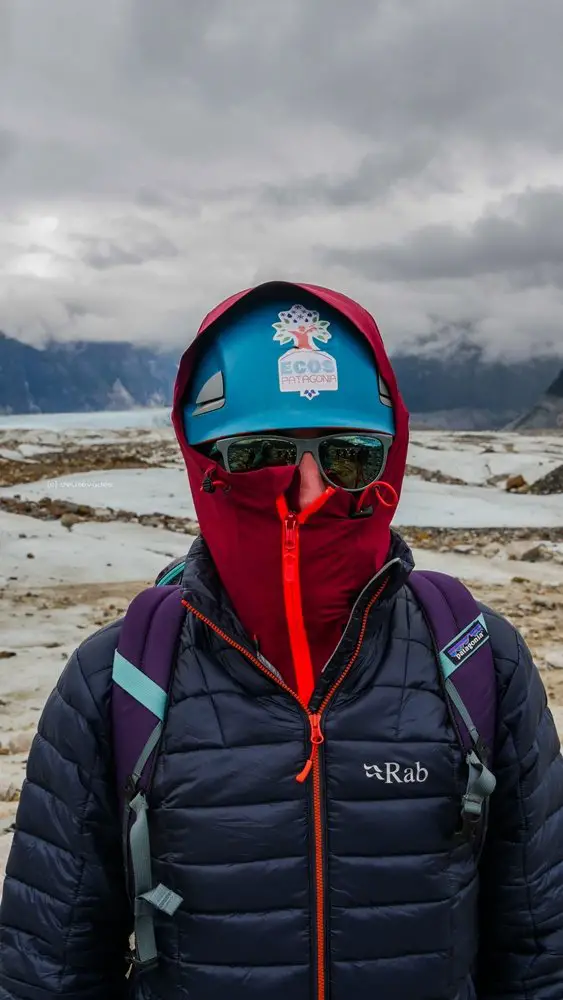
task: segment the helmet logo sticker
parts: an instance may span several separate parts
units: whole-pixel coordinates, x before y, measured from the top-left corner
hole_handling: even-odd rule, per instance
[[[283,345],[292,343],[293,347],[280,357],[278,363],[279,386],[280,392],[299,392],[301,397],[310,400],[318,396],[321,391],[338,391],[338,372],[336,360],[332,355],[318,346],[316,340],[325,343],[333,336],[328,330],[330,322],[326,320],[320,320],[318,312],[297,304],[287,311],[279,313],[279,321],[271,325],[278,331],[272,339]]]

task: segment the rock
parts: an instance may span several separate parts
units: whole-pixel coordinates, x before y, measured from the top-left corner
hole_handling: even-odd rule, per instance
[[[31,732],[17,733],[11,738],[7,745],[10,754],[19,754],[28,752],[32,743],[34,734]]]
[[[552,559],[552,554],[549,548],[542,543],[540,543],[523,552],[520,556],[520,560],[526,562],[531,562],[533,563],[541,561],[546,561]]]
[[[72,529],[73,525],[80,522],[80,518],[77,514],[70,512],[66,512],[61,516],[60,521],[61,525],[68,529],[69,531]]]
[[[23,539],[27,537],[26,533],[19,533],[18,536],[18,538]]]
[[[456,545],[453,549],[454,552],[460,554],[471,554],[472,550],[472,546],[467,544],[459,544],[461,545]]]
[[[530,489],[533,494],[542,495],[546,495],[559,493],[563,493],[563,464],[533,484]]]
[[[16,651],[6,650],[0,650],[0,659],[6,659],[14,657],[17,655]]]
[[[495,542],[490,542],[481,549],[479,554],[487,558],[493,558],[501,553],[502,547],[499,543]]]
[[[147,517],[144,521],[145,526],[156,527],[157,529],[160,525],[160,521],[159,517],[155,515],[150,515],[152,516]]]
[[[547,654],[546,659],[546,664],[548,669],[559,669],[563,670],[563,652],[554,651]]]
[[[528,485],[524,477],[520,474],[516,475],[509,476],[506,482],[505,487],[505,491],[512,491],[517,490]]]
[[[554,611],[559,607],[555,601],[551,601],[546,598],[537,596],[532,599],[532,603],[533,607],[538,608]]]
[[[20,789],[16,787],[13,783],[0,786],[0,801],[9,802],[15,802],[20,800]]]
[[[34,559],[35,557],[34,553],[30,552],[27,553],[27,558],[30,559]]]
[[[93,512],[94,516],[97,520],[110,520],[112,517],[112,512],[107,508],[97,507],[99,508],[94,508]]]

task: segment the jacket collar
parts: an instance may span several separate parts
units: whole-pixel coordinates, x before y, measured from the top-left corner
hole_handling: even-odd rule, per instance
[[[187,556],[181,582],[186,599],[203,614],[238,642],[242,644],[255,656],[257,652],[237,617],[230,600],[222,584],[208,548],[203,538],[199,536],[193,543]],[[385,590],[377,604],[377,615],[371,614],[366,636],[370,633],[375,618],[389,610],[399,590],[403,587],[414,567],[413,553],[405,540],[396,532],[392,530],[390,548],[387,561],[380,571],[373,577],[359,595],[352,609],[349,620],[341,640],[322,675],[333,678],[333,665],[337,668],[339,663],[350,655],[356,644],[366,608],[381,583],[387,578]]]

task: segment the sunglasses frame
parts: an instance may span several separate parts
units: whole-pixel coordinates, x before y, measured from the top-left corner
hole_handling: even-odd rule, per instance
[[[382,432],[342,431],[338,433],[333,433],[311,438],[293,437],[288,434],[268,433],[250,433],[246,435],[235,435],[218,439],[209,446],[208,454],[211,458],[213,451],[219,452],[226,471],[231,474],[247,474],[233,471],[230,467],[228,457],[228,449],[230,444],[254,438],[263,438],[289,442],[296,447],[296,458],[295,465],[299,465],[304,454],[309,453],[314,457],[323,478],[330,486],[344,489],[351,493],[361,493],[373,483],[367,484],[361,487],[351,488],[340,487],[331,481],[323,470],[319,454],[320,445],[331,440],[356,435],[377,440],[383,447],[383,459],[379,477],[384,473],[390,448],[393,442],[393,436]],[[250,472],[259,470],[246,470]]]

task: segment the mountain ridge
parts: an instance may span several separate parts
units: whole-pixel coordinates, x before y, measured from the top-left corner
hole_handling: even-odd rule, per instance
[[[177,363],[166,353],[160,354],[146,347],[139,347],[127,342],[51,342],[39,349],[10,337],[0,332],[0,413],[76,412],[109,409],[126,409],[134,405],[155,406],[168,404]]]
[[[41,348],[30,346],[0,332],[0,413],[82,412],[96,410],[170,405],[180,351],[160,351],[128,342],[51,342]],[[532,410],[546,393],[546,385],[561,387],[563,395],[563,371],[553,385],[554,358],[534,358],[518,362],[487,361],[472,344],[452,354],[395,354],[392,359],[400,388],[411,414],[413,427],[449,427],[453,429],[500,429]]]
[[[563,368],[532,408],[510,423],[508,429],[517,431],[530,430],[563,429]]]

